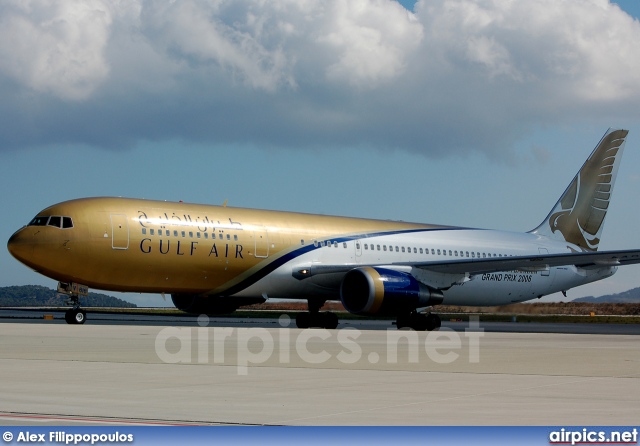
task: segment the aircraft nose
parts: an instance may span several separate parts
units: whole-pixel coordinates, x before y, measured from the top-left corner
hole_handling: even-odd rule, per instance
[[[24,233],[24,227],[14,233],[10,238],[7,244],[7,247],[11,255],[18,260],[23,263],[27,263],[32,256],[33,250],[33,243],[27,240]]]

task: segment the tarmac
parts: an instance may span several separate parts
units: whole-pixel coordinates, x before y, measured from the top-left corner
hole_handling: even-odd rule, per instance
[[[636,425],[640,408],[640,340],[637,335],[619,334],[535,333],[490,332],[474,325],[430,333],[353,327],[334,330],[280,328],[286,321],[254,326],[221,326],[204,318],[183,325],[131,324],[116,323],[69,325],[56,321],[3,321],[0,326],[0,425],[170,425],[193,424],[252,425],[552,425],[557,426]]]

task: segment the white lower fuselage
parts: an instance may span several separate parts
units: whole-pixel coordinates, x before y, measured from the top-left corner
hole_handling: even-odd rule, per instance
[[[452,277],[448,274],[436,273],[410,266],[398,266],[397,263],[462,260],[530,255],[575,252],[579,248],[530,234],[490,230],[466,229],[436,229],[420,232],[377,236],[345,241],[341,237],[307,253],[301,255],[281,266],[264,278],[235,295],[245,297],[261,296],[272,298],[281,298],[321,296],[331,299],[338,299],[342,273],[328,273],[315,275],[301,281],[292,276],[292,271],[315,266],[344,264],[355,267],[366,265],[387,266],[392,269],[409,273],[427,285],[443,290],[445,305],[493,306],[525,301],[565,290],[611,276],[615,273],[617,267],[606,267],[594,269],[582,269],[572,265],[525,271],[519,270],[476,274],[451,284]]]

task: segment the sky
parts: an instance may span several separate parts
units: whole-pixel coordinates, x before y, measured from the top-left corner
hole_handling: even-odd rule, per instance
[[[520,231],[532,230],[543,220],[608,127],[628,128],[630,132],[599,249],[640,249],[638,196],[640,191],[640,2],[597,0],[425,0],[399,3],[393,0],[253,1],[198,1],[8,0],[0,3],[0,198],[4,215],[0,222],[0,238],[6,240],[41,210],[55,203],[84,196],[118,196],[236,206]],[[628,266],[609,279],[569,291],[568,299],[621,292],[640,286],[640,266]],[[0,286],[35,284],[55,287],[55,283],[21,265],[4,249],[0,251]],[[115,294],[140,305],[166,305],[159,295]],[[543,300],[568,300],[559,294]]]

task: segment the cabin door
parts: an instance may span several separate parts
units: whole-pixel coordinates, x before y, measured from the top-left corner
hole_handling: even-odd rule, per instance
[[[128,221],[126,215],[122,214],[111,214],[112,244],[112,249],[124,250],[128,249],[129,245],[129,238]]]
[[[253,233],[255,244],[254,249],[254,254],[256,258],[264,258],[268,257],[269,251],[269,245],[268,234],[266,228],[262,227],[256,227],[256,230],[253,231]]]

